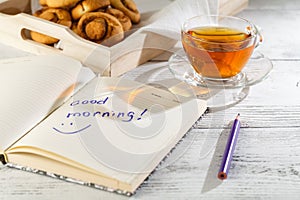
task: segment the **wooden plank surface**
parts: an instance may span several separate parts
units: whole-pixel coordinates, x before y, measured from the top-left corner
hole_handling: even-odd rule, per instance
[[[234,15],[238,13],[248,7],[248,0],[221,0],[223,1],[219,1],[219,14],[222,15]]]
[[[262,28],[265,38],[265,42],[258,50],[273,60],[274,68],[267,80],[249,88],[248,95],[243,101],[232,107],[208,114],[198,123],[193,128],[165,161],[140,188],[135,195],[130,198],[54,179],[1,166],[0,171],[0,199],[111,199],[263,199],[299,199],[300,193],[300,60],[300,41],[298,37],[300,18],[300,5],[298,0],[268,0],[264,1],[249,0],[249,8],[238,15],[252,20]],[[222,182],[216,179],[216,175],[227,137],[231,121],[239,111],[242,116],[242,126],[228,180]],[[134,79],[141,80],[153,80],[168,77],[166,67],[152,65],[140,68],[127,75]],[[0,44],[1,57],[11,57],[15,50]],[[18,52],[14,56],[21,56],[27,53]],[[140,74],[146,71],[150,73]]]

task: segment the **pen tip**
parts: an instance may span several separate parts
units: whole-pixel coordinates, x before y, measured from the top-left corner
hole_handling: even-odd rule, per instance
[[[238,113],[236,117],[236,119],[239,119],[240,115],[240,113]]]

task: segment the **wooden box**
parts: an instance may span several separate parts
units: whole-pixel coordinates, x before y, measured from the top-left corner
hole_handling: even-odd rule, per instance
[[[111,47],[108,47],[88,41],[80,37],[68,28],[39,18],[32,16],[32,0],[0,0],[0,42],[10,45],[37,55],[42,54],[61,53],[65,55],[76,59],[80,61],[86,66],[90,67],[94,72],[106,76],[118,76],[161,54],[165,51],[173,47],[178,41],[162,35],[151,32],[147,32],[138,34],[130,34],[121,42]],[[220,0],[219,5],[219,13],[224,14],[235,14],[247,6],[247,0]],[[54,47],[38,43],[32,40],[29,35],[29,31],[36,31],[59,39],[59,43]],[[168,3],[170,0],[164,0]],[[142,17],[143,20],[143,12]]]

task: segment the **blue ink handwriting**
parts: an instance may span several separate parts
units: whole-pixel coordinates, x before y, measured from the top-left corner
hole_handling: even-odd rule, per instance
[[[141,120],[142,118],[148,110],[147,108],[140,112],[135,112],[131,110],[127,111],[112,111],[114,110],[107,111],[107,109],[105,109],[105,111],[98,110],[94,111],[77,111],[69,112],[65,115],[67,120],[71,120],[83,118],[97,117],[97,119],[103,118],[107,118],[115,120],[120,120],[123,122],[130,122],[134,120]],[[108,96],[100,99],[82,100],[76,100],[69,104],[69,106],[73,107],[90,105],[103,105],[103,106],[108,102],[109,98]],[[64,130],[67,124],[61,123],[59,128],[55,127],[51,127],[57,132],[63,134],[76,134],[84,131],[92,126],[93,125],[89,124],[81,128],[74,131],[66,131]],[[68,125],[73,126],[72,122]]]
[[[81,132],[89,128],[90,126],[91,128],[91,124],[88,125],[80,129],[73,131],[62,131],[55,127],[53,127],[53,131],[54,130],[59,133],[64,134],[73,134]],[[70,123],[70,126],[73,126],[73,123]],[[62,123],[61,126],[63,126],[66,124]]]
[[[108,101],[109,97],[106,97],[106,98],[99,100],[91,99],[93,100],[84,100],[80,101],[80,100],[73,101],[70,105],[71,106],[83,105],[92,104],[98,104],[103,105]]]
[[[104,112],[98,111],[91,112],[89,111],[85,111],[83,112],[71,112],[67,113],[66,118],[72,118],[70,117],[78,118],[82,117],[86,118],[91,117],[105,118],[120,119],[124,122],[130,122],[134,119],[137,114],[133,111],[125,112],[105,111]],[[141,120],[143,115],[147,112],[147,109],[144,109],[142,113],[135,119],[137,120]]]

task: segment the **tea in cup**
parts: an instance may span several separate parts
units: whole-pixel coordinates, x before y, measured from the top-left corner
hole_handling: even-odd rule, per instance
[[[249,21],[241,18],[230,16],[206,15],[198,16],[191,18],[184,22],[181,32],[181,38],[183,47],[187,57],[194,70],[199,77],[209,80],[225,81],[230,80],[240,74],[243,68],[244,68],[252,54],[256,46],[261,42],[262,38],[256,27]]]

